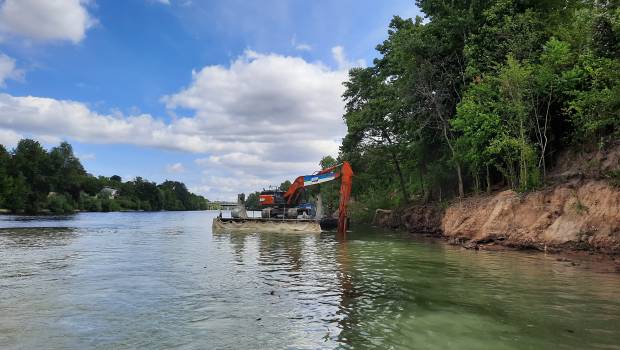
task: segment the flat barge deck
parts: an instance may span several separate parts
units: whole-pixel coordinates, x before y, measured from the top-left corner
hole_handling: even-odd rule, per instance
[[[217,217],[213,219],[212,228],[214,233],[238,232],[249,233],[263,232],[286,233],[321,233],[321,226],[319,221],[315,219],[298,219],[242,218],[225,218]]]

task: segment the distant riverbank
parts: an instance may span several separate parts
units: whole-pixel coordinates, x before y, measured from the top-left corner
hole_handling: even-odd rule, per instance
[[[122,213],[147,212],[153,212],[151,213],[160,212],[180,212],[197,211],[218,210],[216,209],[202,209],[174,210],[162,210],[154,211],[135,209],[125,209],[110,211],[98,211],[78,210],[76,209],[71,212],[67,213],[60,213],[61,215],[71,215],[81,213],[94,213],[98,212],[111,213],[117,212]],[[15,213],[8,209],[0,208],[0,215],[28,216],[38,216],[55,215],[59,215],[59,213],[54,213],[51,210],[47,209],[42,210],[35,214],[30,214],[22,212],[18,213]]]

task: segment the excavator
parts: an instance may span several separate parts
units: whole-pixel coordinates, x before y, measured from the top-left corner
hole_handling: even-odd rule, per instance
[[[287,230],[298,231],[320,231],[322,217],[317,217],[315,208],[307,203],[302,203],[302,195],[307,187],[339,179],[341,180],[338,216],[336,226],[339,234],[344,235],[348,227],[347,213],[347,207],[350,197],[353,171],[348,161],[318,171],[311,175],[298,176],[286,191],[275,189],[263,190],[258,197],[261,208],[261,218],[252,218],[236,216],[232,218],[226,219],[219,217],[214,220],[214,231],[226,231],[226,227],[240,231],[263,230],[283,232]]]

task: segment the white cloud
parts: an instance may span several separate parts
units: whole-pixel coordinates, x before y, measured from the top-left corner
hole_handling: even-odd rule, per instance
[[[209,198],[209,195],[216,193],[223,199],[230,200],[234,200],[238,193],[245,193],[247,194],[255,191],[259,191],[274,183],[267,179],[262,178],[258,176],[253,176],[248,176],[243,177],[233,176],[210,176],[205,179],[205,185],[197,186],[197,190],[206,190],[205,192],[201,192]]]
[[[85,0],[6,0],[0,4],[0,31],[22,37],[38,40],[66,40],[76,43],[80,42],[85,36],[86,31],[96,23],[88,12],[86,5],[89,1]]]
[[[9,79],[13,79],[17,80],[22,79],[23,75],[23,71],[16,68],[16,64],[14,59],[4,54],[0,53],[0,87],[3,87],[6,80]]]
[[[295,44],[295,49],[301,51],[311,51],[312,49],[312,47],[308,44],[301,43],[296,45]]]
[[[331,49],[332,55],[334,59],[338,65],[339,69],[343,70],[347,70],[353,67],[358,67],[365,66],[365,61],[361,59],[354,61],[348,61],[348,60],[345,54],[344,48],[341,46],[336,46]]]
[[[85,154],[81,154],[77,155],[78,158],[83,161],[84,160],[94,160],[96,159],[96,155],[92,153],[89,153]]]
[[[99,114],[90,110],[85,104],[73,101],[28,96],[22,97],[16,97],[6,94],[0,94],[0,127],[38,135],[54,135],[60,137],[69,137],[83,142],[96,143],[123,143],[197,152],[205,152],[218,147],[209,147],[206,140],[202,140],[199,135],[188,135],[176,132],[175,126],[156,119],[149,115],[145,114],[130,116],[125,116],[118,114]]]
[[[166,170],[167,172],[172,174],[175,173],[181,173],[185,171],[185,168],[182,163],[175,163],[173,164],[169,164],[166,166]]]
[[[236,191],[250,192],[253,185],[278,184],[284,180],[315,171],[321,157],[328,154],[336,155],[340,141],[346,131],[342,118],[344,106],[341,96],[344,91],[342,83],[347,77],[346,68],[333,69],[319,62],[308,62],[301,58],[274,54],[264,54],[248,51],[227,66],[207,66],[193,73],[191,83],[179,92],[161,98],[172,114],[189,113],[185,116],[178,116],[167,122],[146,114],[123,115],[119,113],[97,113],[81,102],[38,97],[0,94],[0,127],[29,135],[51,135],[88,143],[120,143],[207,154],[195,160],[196,164],[208,167],[209,172],[198,186],[209,189],[208,198],[234,198],[236,194],[225,191],[221,184],[221,178],[235,177]],[[341,48],[336,51],[346,60]]]
[[[341,96],[344,91],[342,83],[346,78],[346,70],[332,70],[320,63],[310,63],[300,58],[272,54],[266,55],[248,51],[227,68],[220,66],[208,66],[194,73],[190,86],[174,95],[166,96],[162,99],[169,109],[185,108],[196,111],[194,118],[180,118],[177,123],[179,129],[190,134],[200,131],[216,138],[218,142],[230,146],[238,142],[251,146],[255,152],[278,154],[288,153],[289,147],[276,147],[280,145],[301,146],[306,142],[318,140],[333,140],[342,136],[345,130],[342,120],[343,104]]]
[[[40,134],[36,136],[36,139],[44,145],[49,146],[54,146],[60,144],[63,140],[59,137],[55,135],[50,135]]]
[[[15,147],[19,141],[24,136],[12,130],[4,129],[0,128],[0,144],[4,146],[7,150],[11,149]]]
[[[194,163],[198,165],[204,165],[208,164],[209,160],[209,158],[198,158],[194,160]]]

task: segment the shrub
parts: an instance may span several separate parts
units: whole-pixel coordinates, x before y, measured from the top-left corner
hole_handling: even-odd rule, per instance
[[[64,195],[55,195],[50,197],[48,201],[48,208],[52,213],[57,214],[66,214],[73,213],[74,209],[73,205],[72,205]]]
[[[118,211],[121,209],[120,205],[116,200],[110,199],[102,199],[101,202],[101,210],[104,212],[111,212]]]
[[[614,186],[620,188],[620,170],[615,170],[617,171],[612,171],[609,173],[610,183]]]

